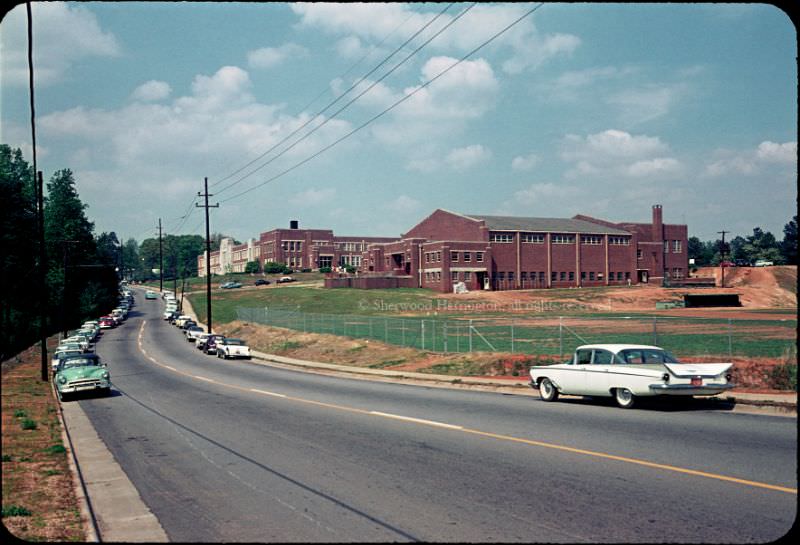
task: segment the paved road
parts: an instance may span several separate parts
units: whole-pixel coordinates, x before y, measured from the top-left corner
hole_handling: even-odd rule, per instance
[[[80,400],[82,407],[172,541],[459,541],[634,542],[706,541],[731,543],[774,540],[786,533],[794,522],[797,507],[796,420],[788,418],[656,405],[626,412],[606,403],[579,401],[548,404],[529,397],[390,384],[321,376],[204,356],[160,317],[161,302],[139,299],[125,326],[106,333],[97,350],[108,364],[117,393],[109,398]]]

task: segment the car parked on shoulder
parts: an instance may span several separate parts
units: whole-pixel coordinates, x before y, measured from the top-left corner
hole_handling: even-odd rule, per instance
[[[116,327],[116,323],[112,317],[108,316],[102,316],[99,321],[99,325],[101,329],[108,329]]]
[[[191,320],[191,316],[187,315],[181,314],[174,320],[173,324],[180,328],[187,320]]]
[[[665,396],[713,396],[733,388],[731,381],[731,363],[681,363],[669,352],[656,346],[619,344],[580,345],[567,363],[545,366],[534,366],[530,368],[531,386],[539,391],[541,399],[545,401],[556,401],[560,394],[585,396],[612,397],[620,408],[632,408],[639,397]]]
[[[241,288],[242,284],[238,282],[233,281],[229,281],[222,284],[220,286],[221,289],[230,289]]]
[[[775,262],[767,260],[761,259],[760,259],[755,261],[754,266],[757,267],[762,267],[773,266]]]
[[[84,354],[83,350],[79,348],[71,348],[62,347],[56,349],[51,360],[51,368],[54,374],[59,362],[63,359],[68,356],[75,356]]]
[[[210,334],[203,332],[195,335],[195,347],[199,350],[203,350],[205,346],[207,340]]]
[[[225,359],[234,358],[242,358],[249,359],[251,358],[250,349],[242,339],[232,338],[225,338],[216,343],[216,349],[217,357]]]
[[[83,354],[64,357],[55,368],[54,383],[60,400],[64,401],[70,394],[87,391],[96,391],[105,395],[110,395],[111,391],[110,375],[106,367],[96,354]]]
[[[181,326],[180,325],[180,329],[184,331],[184,334],[190,327],[197,326],[197,322],[193,320],[185,320]]]
[[[204,332],[203,328],[196,325],[188,327],[185,331],[185,336],[188,342],[196,342],[198,335],[203,334]]]
[[[277,283],[288,283],[296,281],[293,277],[289,276],[284,276],[279,278],[276,282]]]
[[[206,354],[217,354],[217,344],[226,338],[222,335],[216,334],[210,334],[205,340],[203,348],[203,352]]]
[[[255,286],[268,285],[270,284],[270,281],[262,278],[263,279],[259,279],[255,280],[254,284]]]

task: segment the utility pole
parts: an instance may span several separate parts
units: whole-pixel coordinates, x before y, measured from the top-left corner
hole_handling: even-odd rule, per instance
[[[206,246],[206,278],[207,314],[207,332],[212,334],[212,320],[211,297],[211,284],[210,261],[210,246],[211,242],[210,237],[209,212],[209,207],[218,208],[220,204],[209,205],[208,198],[213,195],[208,195],[208,180],[206,176],[204,180],[204,193],[198,192],[197,196],[201,196],[205,199],[203,205],[196,203],[196,207],[205,207]]]
[[[159,224],[158,222],[159,232],[159,266],[160,292],[163,292],[163,261],[162,238],[162,231],[161,218],[159,218]]]
[[[46,276],[47,266],[44,227],[43,182],[42,172],[38,170],[35,186],[36,199],[37,223],[39,250],[39,262],[38,266],[40,289],[40,317],[39,321],[41,354],[41,380],[46,382],[49,377],[48,370],[49,370],[47,350],[47,319],[49,306],[48,301]]]
[[[724,267],[725,259],[725,234],[730,232],[723,230],[717,233],[721,234],[721,238],[720,253],[721,258],[720,262],[721,268],[721,287],[725,288],[725,265]]]

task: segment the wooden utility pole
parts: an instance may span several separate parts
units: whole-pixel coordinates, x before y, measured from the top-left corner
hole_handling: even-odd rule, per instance
[[[163,260],[162,237],[162,229],[161,218],[159,218],[158,226],[159,230],[159,266],[160,292],[163,292]]]
[[[38,266],[40,291],[40,314],[39,325],[41,353],[41,381],[47,381],[49,377],[49,371],[47,347],[48,313],[49,306],[47,284],[46,278],[47,272],[47,266],[44,227],[43,182],[42,172],[38,171],[35,185],[36,201],[39,260]]]
[[[218,208],[220,204],[209,205],[208,198],[213,195],[208,195],[208,180],[205,176],[204,183],[204,193],[197,192],[199,197],[204,197],[204,204],[200,204],[196,203],[196,207],[205,207],[206,246],[206,273],[207,323],[207,333],[212,333],[212,319],[211,296],[210,248],[211,241],[210,237],[209,208]]]
[[[720,256],[721,256],[720,262],[721,268],[721,287],[725,288],[725,264],[724,266],[725,260],[725,236],[729,231],[723,230],[717,233],[721,235]]]

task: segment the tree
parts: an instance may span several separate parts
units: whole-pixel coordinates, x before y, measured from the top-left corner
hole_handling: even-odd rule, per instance
[[[790,264],[798,264],[797,251],[798,247],[797,238],[797,215],[795,215],[790,222],[785,225],[783,230],[784,234],[784,238],[780,244],[780,252],[785,263]]]
[[[258,273],[260,268],[259,263],[259,261],[255,260],[257,261],[249,261],[246,263],[244,272],[249,274]]]

